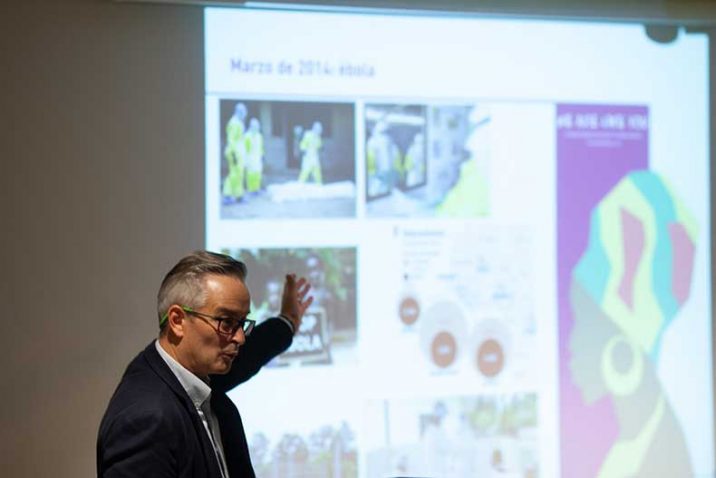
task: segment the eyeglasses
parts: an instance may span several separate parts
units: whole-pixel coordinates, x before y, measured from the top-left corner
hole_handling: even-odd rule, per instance
[[[198,312],[186,306],[181,306],[186,313],[203,319],[210,319],[217,322],[215,329],[218,334],[232,337],[239,329],[243,330],[245,336],[248,336],[254,328],[256,321],[248,319],[238,319],[227,317],[220,317]],[[168,319],[168,311],[162,318],[161,324]]]

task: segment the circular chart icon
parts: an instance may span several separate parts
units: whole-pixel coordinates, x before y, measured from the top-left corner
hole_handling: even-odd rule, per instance
[[[505,358],[504,349],[501,343],[497,340],[493,338],[489,338],[480,343],[477,349],[477,354],[476,359],[477,363],[477,367],[482,374],[488,377],[494,377],[500,373],[504,368],[505,362]]]
[[[418,319],[420,315],[420,306],[417,300],[413,296],[408,296],[403,298],[400,303],[399,310],[399,316],[401,321],[406,325],[411,325],[415,323]]]
[[[443,368],[450,366],[454,361],[457,355],[457,343],[454,336],[450,333],[445,331],[441,331],[433,337],[431,348],[431,359],[438,367]]]

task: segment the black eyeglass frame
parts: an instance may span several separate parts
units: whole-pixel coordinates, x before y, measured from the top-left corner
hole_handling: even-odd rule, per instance
[[[204,319],[211,319],[217,322],[216,327],[212,326],[218,334],[229,337],[233,337],[240,328],[243,330],[245,336],[249,336],[256,324],[255,320],[245,318],[243,319],[236,319],[225,317],[214,316],[196,311],[189,307],[185,306],[180,306],[185,313]],[[221,330],[222,324],[226,324],[232,323],[230,331]],[[168,311],[162,318],[161,323],[164,323],[168,318]]]

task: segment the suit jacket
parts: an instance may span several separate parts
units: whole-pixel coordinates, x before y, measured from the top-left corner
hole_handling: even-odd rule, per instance
[[[128,366],[110,402],[100,425],[97,446],[97,472],[99,477],[142,477],[221,478],[221,472],[210,441],[202,422],[190,398],[156,349],[153,340]],[[293,337],[288,326],[279,319],[268,320],[257,326],[242,347],[229,373],[211,377],[211,406],[218,420],[230,478],[251,478],[255,476],[250,460],[246,437],[238,410],[227,396],[226,392],[256,374],[264,364],[288,348]]]

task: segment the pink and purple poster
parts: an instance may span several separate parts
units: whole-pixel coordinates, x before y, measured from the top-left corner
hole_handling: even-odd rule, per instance
[[[673,322],[690,294],[697,228],[689,212],[663,177],[648,167],[648,110],[642,106],[559,105],[557,119],[558,195],[558,271],[560,362],[561,458],[562,476],[692,476],[692,470],[683,430],[674,413],[658,372],[663,334]]]
[[[573,271],[587,247],[590,233],[590,220],[592,211],[603,197],[630,171],[648,169],[648,130],[619,129],[609,124],[609,118],[623,118],[629,115],[647,116],[647,108],[638,106],[580,105],[559,104],[557,109],[558,239],[558,265],[559,323],[561,438],[562,476],[596,476],[618,433],[614,407],[607,396],[591,404],[587,405],[570,369],[570,362],[573,358],[568,346],[574,325],[573,309],[570,299]]]

